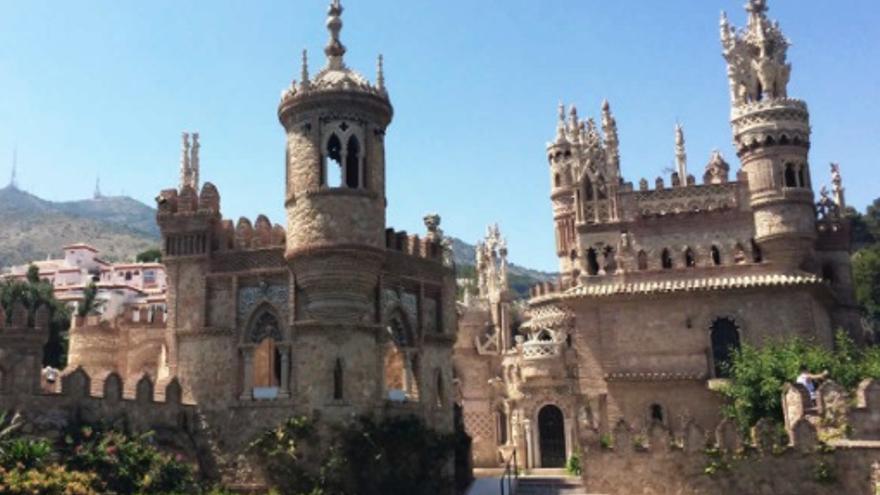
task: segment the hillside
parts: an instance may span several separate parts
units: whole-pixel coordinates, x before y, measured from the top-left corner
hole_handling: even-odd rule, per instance
[[[159,245],[160,235],[155,219],[155,209],[129,197],[121,196],[63,202],[48,201],[16,188],[8,187],[0,189],[0,216],[3,220],[0,230],[0,268],[60,255],[62,246],[77,242],[87,242],[101,250],[103,258],[113,261],[133,260],[138,252]],[[529,287],[540,282],[554,279],[556,275],[510,264],[510,286],[521,296],[527,295]],[[462,276],[472,276],[475,259],[475,246],[453,237],[453,252],[455,261]]]
[[[79,242],[87,242],[100,250],[105,259],[113,261],[133,260],[137,253],[159,244],[159,235],[155,220],[155,210],[135,200],[125,197],[113,197],[67,202],[50,202],[15,188],[7,187],[0,190],[0,216],[2,223],[0,230],[0,268],[53,256],[59,256],[64,245]]]

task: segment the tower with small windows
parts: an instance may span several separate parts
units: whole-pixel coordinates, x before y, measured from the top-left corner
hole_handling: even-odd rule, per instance
[[[811,268],[816,232],[815,216],[808,158],[810,135],[809,113],[805,101],[788,98],[787,87],[792,69],[786,58],[789,43],[776,23],[768,19],[766,0],[750,0],[746,8],[749,17],[745,28],[737,31],[722,13],[721,38],[730,86],[732,103],[731,120],[735,147],[748,179],[749,197],[755,220],[755,240],[768,261],[784,269]]]
[[[313,77],[309,76],[307,57],[303,54],[301,79],[282,94],[278,115],[287,135],[285,204],[288,222],[286,256],[304,297],[302,310],[313,318],[356,323],[373,317],[375,287],[385,245],[385,130],[391,121],[393,112],[385,87],[380,56],[376,84],[370,83],[364,77],[347,67],[344,61],[345,47],[340,40],[342,5],[336,0],[329,7],[327,25],[330,37],[325,49],[326,65]]]

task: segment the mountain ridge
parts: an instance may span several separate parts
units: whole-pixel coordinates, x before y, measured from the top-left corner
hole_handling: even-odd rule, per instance
[[[0,218],[4,218],[3,227],[0,231],[0,268],[31,262],[51,256],[60,256],[63,246],[79,242],[86,242],[101,250],[101,256],[109,261],[132,261],[139,252],[159,246],[161,239],[154,208],[127,196],[101,196],[90,199],[56,202],[44,199],[18,188],[8,186],[0,190]],[[557,278],[555,274],[532,269],[515,264],[509,264],[511,287],[521,296],[525,297],[531,285]],[[475,246],[451,235],[452,240],[453,258],[462,275],[472,274],[475,261]]]

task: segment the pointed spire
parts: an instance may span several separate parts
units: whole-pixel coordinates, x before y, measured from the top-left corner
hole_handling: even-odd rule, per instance
[[[338,70],[344,68],[343,56],[346,52],[345,46],[341,43],[339,35],[343,25],[341,17],[344,10],[339,0],[332,0],[328,10],[328,17],[326,25],[330,33],[330,37],[324,51],[327,57],[327,64],[328,68]]]
[[[385,91],[384,63],[384,58],[382,54],[379,54],[377,61],[377,77],[376,82],[377,88],[381,91]]]
[[[570,108],[569,114],[570,122],[570,129],[572,133],[577,133],[579,128],[579,123],[577,109],[573,103]]]
[[[301,81],[300,83],[302,88],[306,88],[310,85],[310,80],[308,64],[308,53],[306,49],[302,50],[301,75],[300,74]]]
[[[842,212],[846,207],[844,189],[842,185],[842,178],[840,172],[840,166],[836,163],[831,163],[830,166],[831,174],[832,190],[834,198],[833,197],[835,203]]]
[[[611,110],[610,105],[606,98],[602,104],[602,129],[605,140],[605,147],[608,165],[613,178],[619,176],[620,162],[618,132],[616,122]]]
[[[560,101],[558,108],[558,119],[556,133],[556,144],[561,144],[567,142],[566,133],[565,110],[564,104]]]
[[[10,188],[14,189],[18,189],[17,178],[17,147],[13,148],[12,166],[11,175],[9,185]]]
[[[190,181],[191,181],[190,185],[197,191],[199,190],[199,170],[200,166],[199,149],[200,149],[199,136],[199,132],[194,132],[192,135],[192,145],[190,162],[191,172]]]
[[[183,131],[181,138],[182,139],[181,148],[180,175],[180,184],[179,186],[181,189],[188,184],[191,175],[190,162],[190,156],[189,149],[190,151],[189,133]]]
[[[675,127],[675,151],[677,170],[682,185],[686,185],[687,173],[687,158],[683,128],[678,122]]]

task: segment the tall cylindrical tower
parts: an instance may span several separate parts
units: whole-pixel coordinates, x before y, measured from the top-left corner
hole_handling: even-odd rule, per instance
[[[807,268],[811,266],[816,235],[815,217],[808,159],[810,144],[810,127],[807,106],[803,101],[788,98],[787,89],[791,68],[786,59],[789,44],[777,24],[767,18],[766,0],[751,0],[746,7],[750,18],[745,29],[737,32],[722,15],[721,35],[731,88],[732,108],[731,120],[735,147],[748,179],[751,207],[754,213],[755,239],[764,259],[785,269]]]
[[[326,66],[310,79],[306,56],[304,52],[301,80],[283,93],[277,114],[287,134],[286,175],[287,246],[286,255],[305,301],[303,308],[308,319],[356,322],[371,321],[375,307],[373,300],[385,245],[385,164],[384,135],[394,113],[384,86],[381,56],[376,84],[372,84],[344,64],[343,57],[346,51],[340,40],[342,6],[335,0],[330,5],[327,22],[330,38],[325,50]]]

